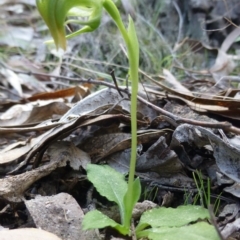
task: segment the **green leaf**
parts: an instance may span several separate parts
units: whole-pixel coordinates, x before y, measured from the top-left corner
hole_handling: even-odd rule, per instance
[[[129,16],[128,34],[129,39],[131,47],[129,50],[129,60],[131,65],[131,61],[135,62],[134,63],[134,66],[131,67],[135,68],[133,69],[138,71],[139,59],[139,45],[137,36],[135,28],[134,23],[131,17]],[[130,59],[130,58],[134,58],[132,59]]]
[[[114,202],[119,206],[121,215],[121,217],[124,212],[124,207],[123,200],[124,196],[127,191],[127,184],[125,180],[123,175],[116,171],[112,168],[106,165],[101,165],[89,164],[87,167],[87,175],[88,179],[92,182],[94,186],[101,195],[105,197],[110,201]]]
[[[152,227],[177,227],[185,225],[191,222],[196,221],[199,219],[207,219],[209,218],[209,214],[208,210],[200,206],[188,205],[186,206],[181,206],[175,209],[173,208],[168,208],[162,207],[157,209],[153,209],[145,212],[142,216],[138,225],[136,229],[137,232],[141,230],[147,226],[145,225],[149,225]]]
[[[153,240],[160,240],[158,239],[165,240],[196,240],[218,240],[220,239],[214,227],[211,225],[205,222],[198,222],[198,223],[190,225],[177,228],[178,227],[169,227],[155,228],[144,231],[143,231],[138,235],[137,236],[138,238],[143,237],[148,237],[148,239]]]
[[[95,229],[109,227],[115,228],[117,230],[121,233],[125,235],[129,233],[129,230],[124,227],[108,217],[99,211],[98,210],[94,210],[87,213],[84,217],[82,224],[84,230],[91,229]]]
[[[140,179],[138,178],[136,178],[133,184],[133,190],[132,192],[129,190],[129,188],[124,197],[125,214],[124,221],[123,225],[127,227],[129,227],[131,222],[132,212],[135,205],[138,201],[140,197],[141,193],[141,188]],[[129,201],[129,194],[133,195],[132,196],[132,201],[133,202]]]

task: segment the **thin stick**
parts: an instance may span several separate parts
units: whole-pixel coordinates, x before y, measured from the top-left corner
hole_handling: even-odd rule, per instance
[[[221,129],[238,134],[240,134],[240,128],[233,127],[231,123],[227,122],[212,123],[183,118],[175,115],[155,105],[143,98],[139,96],[138,95],[138,100],[143,103],[150,107],[159,113],[168,117],[177,124],[187,123],[190,124],[204,127],[213,128],[217,128]],[[87,83],[107,86],[107,87],[116,89],[116,85],[103,81],[94,80],[90,79],[79,79],[61,76],[46,74],[30,72],[18,71],[19,70],[10,69],[17,73],[21,73],[31,75],[40,76],[44,76],[53,78],[64,79],[72,82],[81,83]],[[129,91],[125,88],[123,88],[119,87],[119,91],[123,92],[129,95]],[[54,81],[55,84],[58,81]]]
[[[110,74],[112,78],[115,85],[116,89],[121,97],[123,98],[123,96],[120,90],[119,89],[116,78],[114,73],[114,69],[113,68],[110,72]]]

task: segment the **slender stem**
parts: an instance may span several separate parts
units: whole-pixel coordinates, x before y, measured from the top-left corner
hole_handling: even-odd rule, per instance
[[[132,79],[132,86],[131,105],[131,156],[130,167],[128,183],[128,187],[130,192],[133,192],[133,185],[135,172],[136,162],[137,152],[136,154],[137,142],[137,100],[138,84],[139,83],[134,80],[138,79],[138,74],[137,74],[134,72],[131,73]],[[131,202],[132,202],[133,194],[130,194],[128,198],[132,198],[128,200]]]
[[[131,83],[132,81],[131,94],[131,155],[129,175],[128,186],[128,201],[130,204],[133,203],[133,187],[135,171],[137,152],[136,154],[137,142],[137,102],[138,84],[138,80],[139,54],[138,43],[137,39],[134,34],[131,37],[134,37],[135,42],[131,39],[123,23],[120,15],[118,10],[115,5],[111,0],[106,0],[103,5],[106,10],[111,16],[115,22],[118,28],[121,33],[126,45],[127,49],[129,64]],[[126,214],[124,219],[124,223],[128,228],[130,225],[130,220]],[[128,23],[133,25],[131,18]]]

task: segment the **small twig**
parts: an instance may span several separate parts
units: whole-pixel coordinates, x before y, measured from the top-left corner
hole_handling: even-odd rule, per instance
[[[110,108],[108,109],[107,113],[111,114],[111,113],[116,107],[118,105],[123,101],[127,100],[128,102],[129,98],[122,97],[124,98],[121,99],[117,102]]]
[[[165,115],[161,115],[157,118],[160,120],[163,120],[167,122],[172,125],[172,126],[176,128],[178,125],[178,123],[176,122],[171,118]]]
[[[116,78],[114,73],[114,69],[113,68],[110,72],[110,74],[112,78],[115,85],[116,89],[121,97],[123,98],[123,96],[119,89]]]
[[[173,120],[171,121],[178,123],[176,124],[188,123],[194,125],[195,125],[212,128],[220,128],[226,130],[232,129],[233,130],[232,124],[228,122],[211,123],[207,122],[194,120],[190,119],[183,118],[175,115],[153,104],[149,102],[143,98],[139,96],[138,95],[138,100],[155,110],[160,113],[166,116],[171,119]],[[240,129],[238,129],[239,134],[240,133]],[[236,130],[236,128],[233,129]]]
[[[178,124],[186,123],[198,126],[199,126],[211,128],[217,129],[215,128],[221,129],[238,134],[240,134],[240,129],[233,126],[232,125],[231,123],[227,122],[212,123],[183,118],[175,115],[155,105],[150,102],[139,96],[138,95],[138,100],[143,103],[150,107],[159,113],[168,117]],[[54,78],[63,79],[73,82],[82,83],[87,83],[107,86],[107,87],[116,89],[116,86],[110,83],[103,81],[94,80],[90,79],[79,79],[61,76],[46,74],[30,72],[19,71],[13,70],[13,71],[26,74],[40,76],[45,76]],[[119,91],[125,93],[129,95],[129,93],[128,89],[119,87]]]
[[[218,236],[219,236],[220,240],[225,240],[220,231],[217,225],[213,211],[211,204],[210,206],[209,204],[208,209],[210,215],[210,219],[212,224],[217,232]]]

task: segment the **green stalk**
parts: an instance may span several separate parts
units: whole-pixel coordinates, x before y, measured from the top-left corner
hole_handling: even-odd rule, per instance
[[[118,10],[115,5],[111,0],[106,0],[103,5],[106,10],[111,16],[115,22],[124,39],[127,49],[128,58],[129,62],[129,67],[131,83],[131,107],[130,111],[131,117],[131,156],[129,173],[128,186],[128,202],[131,203],[133,202],[133,187],[137,155],[136,151],[137,147],[137,103],[138,83],[139,75],[138,77],[139,57],[139,49],[137,37],[135,31],[133,22],[131,18],[129,18],[129,27],[128,32],[123,23],[120,15]],[[124,225],[128,228],[130,225],[128,214],[125,214],[124,219]]]
[[[131,96],[131,153],[130,168],[129,173],[128,188],[130,192],[133,192],[133,186],[135,171],[136,166],[137,148],[137,103],[138,83],[138,71],[139,70],[135,71],[136,66],[133,65],[137,64],[133,61],[131,62],[130,63],[130,74],[132,83],[131,87],[132,85],[131,91],[132,89]],[[131,51],[131,47],[129,50],[129,56],[133,54],[135,54]],[[132,196],[133,195],[128,196],[131,198],[130,200],[132,203]],[[135,67],[131,67],[131,65],[134,66]]]
[[[139,52],[139,46],[134,24],[130,16],[129,21],[128,29],[126,29],[123,23],[119,12],[116,6],[112,0],[36,0],[38,9],[49,28],[57,48],[60,47],[66,50],[66,38],[70,38],[86,32],[91,32],[98,28],[101,21],[102,11],[104,7],[117,26],[126,44],[129,63],[129,71],[132,84],[131,93],[131,107],[130,111],[131,115],[131,156],[129,172],[128,188],[124,198],[124,209],[121,209],[122,224],[129,230],[132,210],[140,195],[141,188],[139,178],[135,182],[134,179],[136,162],[137,134],[137,104],[138,82]],[[86,21],[79,21],[79,23],[84,26],[79,30],[65,37],[65,20],[68,15],[74,14],[74,16],[79,13],[79,16],[89,17]],[[74,12],[70,12],[74,7]]]

